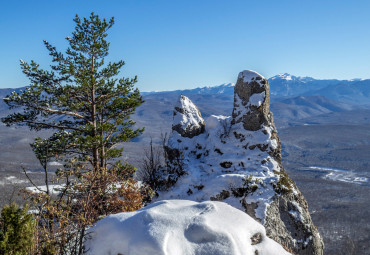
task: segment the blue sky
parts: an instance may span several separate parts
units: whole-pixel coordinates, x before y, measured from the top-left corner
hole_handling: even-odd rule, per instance
[[[44,67],[49,66],[50,58],[41,40],[47,40],[63,52],[67,45],[65,37],[71,34],[74,28],[73,17],[77,14],[82,17],[87,16],[93,11],[103,17],[109,18],[114,15],[116,23],[110,31],[108,39],[111,43],[110,60],[124,59],[126,64],[121,75],[128,77],[138,75],[138,88],[143,91],[181,89],[235,82],[238,72],[245,69],[255,70],[267,77],[286,72],[296,75],[323,78],[349,79],[354,78],[370,78],[370,1],[355,1],[327,0],[323,1],[277,0],[242,1],[232,0],[124,0],[117,1],[87,0],[72,1],[65,0],[31,1],[0,1],[0,88],[27,86],[28,82],[19,68],[19,58],[27,61],[34,60]]]

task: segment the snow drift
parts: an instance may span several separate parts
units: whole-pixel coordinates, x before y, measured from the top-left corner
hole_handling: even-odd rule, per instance
[[[186,200],[163,200],[134,212],[111,215],[98,222],[92,230],[92,238],[87,243],[88,255],[118,254],[127,255],[175,255],[179,254],[184,255],[196,254],[207,255],[244,255],[248,254],[269,255],[290,254],[277,243],[266,236],[264,227],[247,214],[222,202],[210,201],[199,203]]]

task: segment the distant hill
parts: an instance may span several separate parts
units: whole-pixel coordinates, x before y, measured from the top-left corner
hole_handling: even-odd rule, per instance
[[[315,79],[311,77],[300,77],[285,73],[274,76],[269,79],[270,89],[270,93],[271,97],[293,97],[305,94],[309,91],[322,89],[328,86],[335,85],[333,86],[340,84],[350,82],[348,81],[342,81],[334,79],[325,80],[321,80]]]
[[[298,96],[300,97],[291,98],[276,102],[271,104],[271,110],[274,114],[275,119],[279,127],[283,126],[287,126],[289,122],[294,121],[299,119],[312,118],[312,117],[333,112],[341,112],[348,111],[354,109],[353,105],[331,100],[327,98],[320,96]]]
[[[4,116],[3,115],[3,111],[8,111],[8,107],[3,100],[3,98],[10,94],[14,91],[18,92],[25,89],[27,87],[21,87],[23,88],[18,88],[12,89],[14,88],[8,88],[0,89],[0,117]]]
[[[310,90],[302,95],[322,95],[328,98],[339,101],[352,103],[370,105],[370,80],[354,80],[352,81],[344,81],[340,83],[336,84],[332,84],[320,89],[316,90]]]

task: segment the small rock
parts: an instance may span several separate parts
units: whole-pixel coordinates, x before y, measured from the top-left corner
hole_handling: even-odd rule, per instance
[[[226,168],[230,168],[232,166],[232,162],[226,162],[228,161],[224,162],[221,162],[220,165],[221,167]]]
[[[258,244],[262,242],[262,235],[261,233],[257,233],[255,234],[251,237],[252,245],[254,245]]]

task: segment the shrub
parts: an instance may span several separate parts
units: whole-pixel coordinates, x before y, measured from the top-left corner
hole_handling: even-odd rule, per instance
[[[10,205],[5,205],[1,212],[0,223],[0,254],[15,255],[26,255],[31,254],[34,247],[35,238],[34,237],[35,227],[36,225],[33,219],[31,214],[28,214],[28,206],[20,208],[14,203]]]

